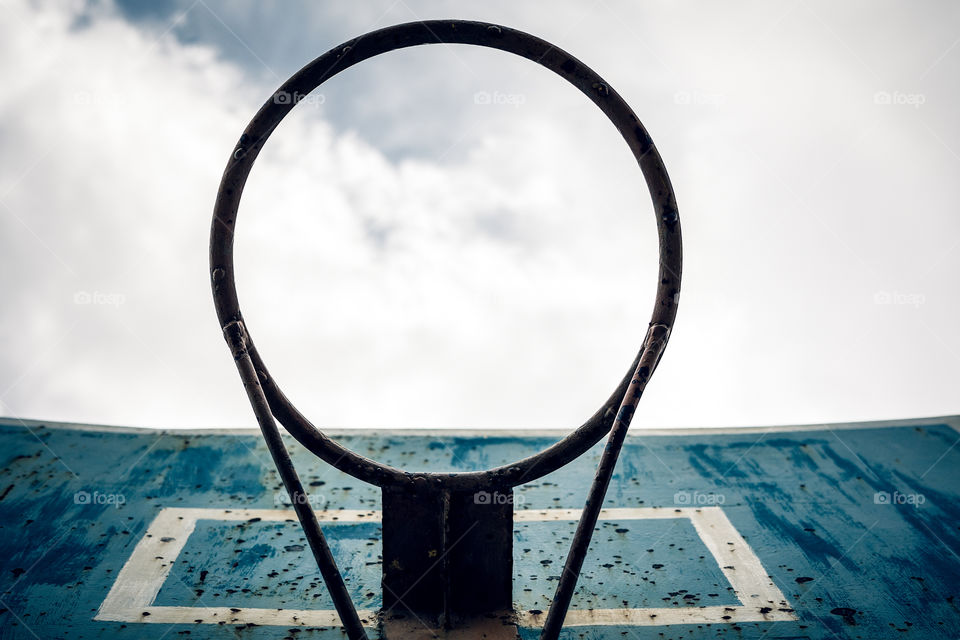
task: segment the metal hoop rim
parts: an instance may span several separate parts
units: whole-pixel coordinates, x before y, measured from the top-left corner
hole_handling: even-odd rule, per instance
[[[222,178],[214,208],[210,242],[210,272],[214,301],[221,328],[243,320],[236,291],[233,258],[233,239],[241,195],[253,163],[272,132],[296,104],[298,97],[307,95],[330,78],[364,60],[399,49],[433,43],[468,44],[497,49],[529,59],[567,80],[599,107],[618,130],[633,153],[644,176],[655,210],[659,242],[659,276],[655,303],[650,325],[661,325],[669,331],[675,319],[681,279],[682,254],[680,224],[674,191],[660,156],[646,130],[625,101],[601,77],[573,56],[541,39],[521,31],[494,24],[459,20],[433,20],[392,25],[348,41],[313,60],[281,85],[253,117],[231,153]],[[531,456],[505,466],[475,472],[407,472],[361,456],[326,436],[295,408],[270,375],[245,326],[249,354],[273,414],[298,441],[317,456],[343,472],[377,486],[408,485],[413,488],[442,487],[459,490],[516,486],[546,475],[572,461],[598,442],[610,429],[634,371],[647,345],[646,338],[629,370],[609,399],[588,421],[556,443]]]

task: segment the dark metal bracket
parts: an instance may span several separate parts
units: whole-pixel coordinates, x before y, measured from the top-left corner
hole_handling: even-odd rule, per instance
[[[485,500],[484,496],[512,496],[512,488],[551,473],[578,457],[609,433],[541,638],[554,640],[560,632],[607,489],[637,403],[666,346],[676,314],[680,285],[682,256],[679,217],[673,189],[659,154],[642,124],[622,98],[600,76],[570,54],[532,35],[494,24],[454,20],[437,20],[396,25],[360,36],[323,54],[291,77],[263,105],[242,134],[229,159],[220,184],[211,227],[210,275],[218,318],[261,429],[347,633],[352,640],[366,638],[364,627],[374,623],[360,620],[283,443],[275,418],[307,449],[341,471],[382,488],[383,501],[383,619],[411,614],[444,628],[454,628],[477,615],[506,614],[512,609],[513,499]],[[335,442],[306,419],[283,394],[258,353],[240,311],[234,275],[233,238],[241,195],[253,163],[272,132],[298,101],[333,76],[362,61],[393,50],[433,43],[468,44],[498,49],[527,58],[561,76],[588,97],[609,118],[631,150],[644,176],[655,209],[660,255],[656,300],[646,336],[626,375],[610,397],[586,423],[555,444],[528,458],[486,471],[450,473],[408,472],[365,458]]]
[[[413,612],[444,627],[457,626],[465,619],[492,612],[509,612],[512,608],[512,566],[513,512],[512,491],[497,492],[497,500],[483,500],[487,493],[451,491],[445,488],[411,492],[402,487],[386,487],[382,489],[383,539],[383,606],[385,615]]]

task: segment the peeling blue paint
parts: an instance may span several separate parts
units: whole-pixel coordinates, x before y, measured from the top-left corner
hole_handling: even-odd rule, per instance
[[[825,428],[812,431],[654,435],[629,437],[605,504],[610,507],[668,507],[717,503],[752,548],[799,617],[793,622],[633,627],[581,627],[563,632],[565,638],[772,638],[960,638],[960,445],[960,434],[948,424],[904,424],[891,427]],[[259,435],[98,430],[49,423],[0,420],[0,638],[282,638],[285,628],[98,622],[93,618],[117,574],[157,513],[165,507],[284,508],[282,487]],[[238,523],[200,520],[157,597],[156,604],[306,608],[332,608],[298,526],[292,522]],[[601,521],[572,607],[697,607],[707,604],[736,605],[736,597],[687,520]],[[547,436],[400,435],[388,432],[358,432],[338,439],[363,455],[409,469],[472,470],[510,462],[533,453],[557,440]],[[574,523],[516,522],[514,601],[526,608],[546,608],[566,553]],[[349,587],[361,609],[380,606],[379,524],[330,524],[325,529]],[[380,509],[379,491],[328,467],[291,442],[294,460],[317,508]],[[581,508],[601,449],[599,445],[563,470],[515,490],[518,509]],[[301,629],[295,638],[343,638],[339,629]],[[536,638],[536,630],[521,629],[524,638]]]

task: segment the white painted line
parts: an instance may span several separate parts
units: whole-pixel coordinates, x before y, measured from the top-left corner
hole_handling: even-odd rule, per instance
[[[96,620],[149,623],[216,623],[292,626],[338,626],[340,622],[335,610],[311,610],[209,607],[155,606],[153,602],[199,520],[241,521],[259,518],[263,521],[297,521],[293,510],[260,509],[165,508],[157,515],[123,567],[96,615]],[[689,519],[741,601],[737,606],[570,610],[564,626],[651,626],[656,625],[785,621],[797,619],[783,595],[766,573],[759,559],[720,508],[715,506],[699,508],[618,508],[601,510],[600,520]],[[582,513],[579,509],[518,510],[513,516],[516,522],[577,521]],[[315,512],[319,521],[352,523],[381,521],[380,511],[337,510]],[[524,626],[542,626],[546,613],[518,612],[520,624]],[[357,613],[367,626],[374,626],[376,611],[362,610]]]
[[[796,619],[790,614],[773,610],[768,613],[763,613],[757,608],[742,605],[733,607],[715,606],[632,609],[597,609],[585,610],[569,609],[563,627],[584,626],[664,626],[686,624],[723,624],[768,621],[790,621]],[[518,617],[518,626],[529,627],[542,627],[546,618],[546,611],[535,614],[524,610]]]
[[[602,626],[606,625],[657,626],[661,625],[773,621],[788,621],[797,619],[783,594],[770,578],[753,550],[728,519],[719,506],[696,508],[614,508],[601,510],[599,520],[616,521],[651,519],[689,519],[703,542],[713,556],[742,604],[730,607],[718,606],[656,608],[569,610],[563,626]],[[578,509],[517,510],[513,516],[516,522],[549,521],[578,521],[582,511]],[[542,626],[547,612],[536,614],[526,611],[520,613],[520,625],[525,626]]]
[[[340,624],[335,610],[293,610],[242,608],[238,613],[227,607],[206,608],[202,607],[156,606],[152,604],[199,520],[242,521],[258,518],[264,521],[297,521],[294,510],[262,509],[165,508],[159,512],[121,570],[96,615],[95,620],[161,623],[205,622],[216,623],[225,620],[232,624],[254,624],[327,626]],[[380,522],[381,511],[343,510],[316,511],[316,518],[322,522]],[[372,612],[357,612],[369,620],[373,621]]]
[[[699,508],[648,507],[646,508],[610,508],[601,510],[599,520],[629,520],[690,518]],[[578,521],[582,513],[582,509],[568,509],[557,508],[553,509],[533,510],[522,509],[514,512],[514,522],[535,521],[564,521],[569,520]]]
[[[105,617],[102,611],[96,616],[96,620],[149,623],[178,624],[190,623],[199,624],[218,624],[223,620],[225,624],[236,625],[254,624],[261,626],[284,626],[337,627],[341,626],[340,618],[335,610],[310,610],[243,608],[237,611],[227,607],[153,606],[146,606],[138,609],[135,615],[131,614],[120,617]],[[376,625],[376,611],[366,610],[357,610],[363,626],[372,627]]]

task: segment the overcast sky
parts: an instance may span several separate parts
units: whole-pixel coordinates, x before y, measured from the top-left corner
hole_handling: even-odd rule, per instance
[[[677,193],[684,236],[685,268],[678,318],[667,352],[637,412],[636,427],[764,425],[960,414],[960,119],[960,5],[951,2],[553,3],[392,1],[355,3],[169,1],[48,3],[7,0],[0,7],[0,285],[0,415],[28,418],[159,427],[236,427],[256,424],[215,319],[206,273],[209,223],[220,176],[236,140],[252,115],[282,81],[322,52],[371,29],[413,20],[456,17],[502,23],[547,39],[583,60],[620,92],[645,124],[663,156]],[[614,127],[573,87],[526,60],[482,48],[436,45],[385,55],[348,70],[302,102],[275,133],[255,164],[241,208],[236,243],[238,288],[248,324],[273,375],[303,413],[319,426],[557,428],[579,425],[602,403],[626,371],[642,339],[653,303],[657,258],[653,210],[639,170]]]

